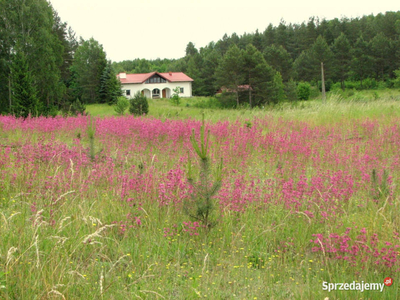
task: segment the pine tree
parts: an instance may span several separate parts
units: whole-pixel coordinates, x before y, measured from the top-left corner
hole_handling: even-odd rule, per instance
[[[242,53],[243,61],[243,65],[242,70],[244,78],[244,82],[249,86],[248,94],[249,92],[249,101],[250,107],[257,105],[263,104],[267,101],[268,93],[267,91],[269,82],[273,81],[273,73],[272,69],[266,62],[260,51],[259,51],[250,43]]]
[[[104,69],[103,73],[100,80],[99,97],[99,103],[107,103],[110,105],[116,104],[118,97],[122,96],[121,84],[113,70],[111,66],[111,62],[109,61]]]
[[[362,88],[363,79],[367,78],[372,75],[373,65],[373,59],[370,54],[371,52],[370,43],[364,40],[363,36],[360,36],[355,44],[353,49],[351,51],[352,56],[351,67],[351,71],[355,79],[359,79]]]
[[[271,95],[271,102],[275,104],[286,100],[285,87],[285,85],[283,83],[282,77],[280,73],[279,72],[275,72],[275,74],[273,77],[273,78],[270,95]]]
[[[381,33],[378,33],[371,41],[371,46],[372,54],[374,58],[374,62],[376,77],[380,77],[382,80],[385,78],[385,74],[389,74],[390,65],[394,60],[392,56],[392,44],[390,40]]]
[[[26,118],[30,114],[34,116],[38,115],[40,112],[38,111],[39,105],[39,100],[38,100],[36,87],[34,83],[33,77],[28,65],[26,58],[23,52],[19,50],[16,53],[13,58],[11,69],[12,82],[11,87],[11,102],[12,104],[11,109],[13,114],[18,117],[22,117]]]
[[[344,82],[348,75],[349,70],[351,61],[351,55],[350,51],[351,47],[349,42],[345,34],[341,33],[339,37],[335,39],[332,49],[334,54],[335,62],[335,68],[334,66],[336,76],[340,79],[341,85],[342,90],[345,90]]]
[[[264,57],[267,63],[273,68],[277,71],[281,73],[282,78],[285,82],[289,80],[292,76],[293,62],[289,53],[281,46],[277,46],[273,45],[268,47],[264,51]]]
[[[217,82],[220,87],[225,87],[234,92],[235,92],[236,96],[237,106],[239,106],[239,87],[243,82],[244,78],[242,69],[243,63],[243,59],[242,54],[239,48],[234,44],[229,49],[226,53],[221,62],[216,72],[216,76]]]
[[[97,100],[101,86],[100,82],[105,68],[107,65],[106,55],[102,46],[95,40],[92,37],[89,41],[81,40],[80,45],[77,49],[71,69],[74,77],[74,81],[72,84],[74,90],[73,94],[84,103],[96,103],[98,99]]]

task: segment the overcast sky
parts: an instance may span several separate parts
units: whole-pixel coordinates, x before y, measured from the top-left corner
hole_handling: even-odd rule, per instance
[[[185,49],[188,42],[193,42],[197,48],[203,47],[212,41],[216,42],[226,33],[230,35],[235,32],[239,35],[253,32],[257,29],[262,33],[270,22],[277,27],[281,19],[289,23],[301,23],[313,16],[328,20],[342,17],[355,18],[365,15],[382,13],[400,10],[399,0],[336,0],[332,1],[316,0],[277,0],[273,1],[251,0],[238,1],[225,0],[74,0],[49,0],[63,21],[68,23],[77,34],[85,39],[93,38],[103,45],[109,59],[116,61],[128,60],[138,58],[154,59],[159,58],[179,58],[185,55]]]

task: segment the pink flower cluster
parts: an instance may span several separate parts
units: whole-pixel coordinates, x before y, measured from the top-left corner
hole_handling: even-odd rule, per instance
[[[349,262],[351,266],[359,266],[364,269],[368,263],[372,263],[378,266],[384,266],[390,268],[395,266],[399,268],[400,264],[399,251],[400,245],[394,245],[390,242],[386,242],[382,243],[379,239],[376,233],[369,235],[368,236],[365,228],[361,229],[358,235],[352,238],[350,235],[351,228],[349,228],[342,234],[331,233],[326,237],[322,234],[315,234],[311,235],[315,238],[309,241],[315,245],[312,249],[313,252],[319,252],[330,259],[343,260]]]

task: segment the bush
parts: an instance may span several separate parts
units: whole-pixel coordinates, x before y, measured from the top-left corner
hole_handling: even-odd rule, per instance
[[[216,97],[201,97],[203,98],[195,99],[193,102],[193,107],[205,109],[218,109],[222,108],[221,104],[220,103]]]
[[[285,86],[284,91],[285,89],[285,93],[287,100],[291,101],[295,101],[298,99],[297,96],[296,84],[292,79],[286,83]]]
[[[334,85],[333,81],[331,79],[327,79],[326,81],[325,79],[325,91],[328,92],[332,90],[332,86]],[[321,93],[322,91],[322,81],[318,81],[318,88]],[[339,81],[339,85],[340,87],[340,83]]]
[[[392,82],[394,87],[396,88],[400,88],[400,69],[394,71],[396,78],[395,80],[394,78]]]
[[[311,91],[311,87],[309,83],[303,82],[304,83],[299,83],[297,87],[297,96],[299,100],[308,100],[310,97]]]
[[[130,101],[130,103],[129,112],[134,115],[139,115],[148,114],[149,110],[149,107],[147,98],[138,91]]]
[[[234,93],[224,92],[223,93],[216,96],[216,98],[220,104],[221,109],[222,108],[226,108],[230,109],[232,108],[236,108],[237,105],[236,96]],[[239,97],[240,99],[240,94]]]
[[[174,93],[170,99],[170,102],[175,105],[178,106],[179,106],[180,102],[180,98],[179,93],[180,93],[180,89],[181,88],[177,87],[173,90],[174,92]]]
[[[124,115],[124,114],[126,110],[129,106],[130,105],[129,101],[126,97],[122,96],[119,96],[116,104],[114,108],[115,112],[119,115]]]
[[[87,115],[86,111],[85,113],[86,107],[79,99],[74,100],[76,101],[68,102],[64,103],[64,104],[61,109],[63,116],[72,116],[83,115]]]

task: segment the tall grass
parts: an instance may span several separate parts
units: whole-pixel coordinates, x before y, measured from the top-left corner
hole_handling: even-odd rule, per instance
[[[91,119],[87,117],[18,119],[0,116],[0,299],[7,299],[253,299],[347,299],[354,298],[377,299],[399,299],[398,279],[399,261],[399,171],[400,153],[399,108],[397,100],[379,99],[360,104],[332,95],[325,106],[318,99],[293,106],[285,104],[280,107],[249,110],[205,110],[206,118],[205,130],[209,132],[209,161],[218,164],[220,157],[224,158],[221,188],[215,196],[218,202],[217,223],[207,232],[183,211],[184,202],[192,196],[187,174],[188,152],[194,169],[198,168],[190,139],[193,128],[199,141],[201,110],[183,106],[175,108],[164,102],[150,102],[150,114],[153,105],[165,106],[150,117],[111,116],[95,117],[96,132],[93,141],[87,129]],[[322,282],[382,282],[389,275],[395,283],[381,292],[323,291]],[[102,151],[88,154],[93,147]],[[174,119],[167,113],[178,112]]]
[[[247,108],[237,109],[195,108],[193,103],[210,101],[210,98],[204,97],[183,98],[179,106],[172,105],[168,100],[162,99],[149,99],[149,116],[161,119],[185,119],[189,118],[200,119],[203,112],[206,114],[207,118],[210,122],[215,122],[228,120],[233,121],[250,119],[255,117],[262,118],[266,116],[279,119],[280,118],[310,122],[316,125],[324,124],[368,117],[399,116],[400,93],[397,90],[389,90],[367,91],[357,91],[349,97],[349,92],[334,91],[327,94],[327,102],[323,103],[321,99],[317,98],[308,101],[284,102],[277,105],[251,109]],[[87,110],[91,115],[100,117],[116,115],[111,106],[95,104],[87,106]],[[374,93],[378,93],[378,98],[374,97]]]

